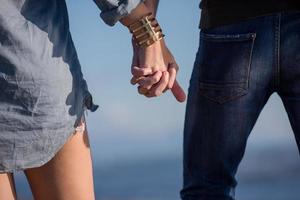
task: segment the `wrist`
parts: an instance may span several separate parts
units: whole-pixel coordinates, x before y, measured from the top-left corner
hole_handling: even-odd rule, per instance
[[[120,20],[120,21],[123,25],[127,27],[132,34],[134,39],[134,42],[140,47],[147,47],[163,39],[164,35],[156,19],[154,14],[150,10],[155,10],[156,11],[154,4],[149,4],[148,2],[149,9],[146,4],[142,2],[128,15]]]
[[[159,0],[148,0],[144,1],[145,6],[147,7],[154,16],[156,16],[158,6]]]
[[[147,47],[163,39],[164,35],[159,24],[155,18],[152,13],[148,13],[128,26],[128,28],[132,34],[134,39],[134,42],[140,47]]]
[[[144,16],[151,12],[144,3],[140,3],[130,14],[125,17],[123,17],[120,21],[123,25],[127,27],[131,24],[142,18]]]

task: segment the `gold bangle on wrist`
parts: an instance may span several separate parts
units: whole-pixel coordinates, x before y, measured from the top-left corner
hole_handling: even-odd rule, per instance
[[[151,12],[130,25],[128,27],[133,36],[134,40],[138,46],[143,47],[147,47],[151,45],[157,41],[161,40],[164,36],[160,27],[157,21]]]

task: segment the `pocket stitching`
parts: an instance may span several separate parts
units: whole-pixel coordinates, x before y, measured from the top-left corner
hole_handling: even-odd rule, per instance
[[[225,42],[229,41],[233,42],[240,41],[245,41],[250,40],[251,42],[251,47],[249,55],[249,61],[247,67],[247,74],[246,79],[245,81],[241,81],[221,82],[216,83],[206,81],[202,81],[199,79],[198,83],[200,91],[199,93],[207,98],[219,103],[224,103],[229,100],[232,100],[236,98],[244,95],[248,93],[249,86],[250,72],[253,54],[253,49],[256,36],[256,33],[236,34],[225,34],[221,35],[217,34],[208,34],[201,32],[201,38],[207,41],[220,42]],[[217,90],[232,89],[236,89],[238,88],[242,89],[234,95],[226,96],[228,97],[218,98],[214,98],[210,96],[204,91],[205,89],[210,90],[210,89]]]
[[[229,97],[218,98],[214,98],[208,95],[206,94],[208,93],[199,93],[203,96],[204,96],[209,99],[220,104],[227,102],[227,101],[237,99],[237,98],[245,95],[249,92],[247,91],[249,90],[245,89],[241,91],[236,93],[235,95],[227,96]]]
[[[201,32],[201,36],[200,34],[201,39],[209,41],[220,42],[224,42],[229,41],[227,42],[236,41],[244,41],[252,39],[252,40],[255,39],[256,35],[256,33],[252,33],[236,34],[212,34]]]

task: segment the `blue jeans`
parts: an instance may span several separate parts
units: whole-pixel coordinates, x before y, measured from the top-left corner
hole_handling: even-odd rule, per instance
[[[287,113],[297,141],[298,147],[300,147],[300,11],[285,11],[257,17],[240,22],[209,29],[201,29],[200,34],[200,43],[190,83],[186,114],[184,133],[184,184],[181,194],[182,200],[234,200],[234,189],[237,184],[235,177],[239,164],[244,154],[248,137],[262,109],[273,92],[277,92],[282,100]]]

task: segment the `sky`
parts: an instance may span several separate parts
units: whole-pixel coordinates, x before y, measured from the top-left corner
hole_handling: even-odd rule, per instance
[[[101,197],[119,197],[124,200],[124,195],[132,195],[153,196],[155,200],[159,200],[158,196],[162,196],[164,200],[169,194],[170,199],[178,199],[178,192],[181,186],[182,161],[182,143],[185,108],[185,103],[178,103],[169,92],[158,98],[148,99],[138,94],[136,88],[129,83],[131,76],[130,69],[132,54],[131,37],[127,29],[118,23],[113,27],[106,26],[99,16],[100,12],[92,0],[67,0],[71,32],[82,67],[82,71],[87,82],[95,103],[101,107],[95,112],[88,112],[87,119],[87,127],[89,134],[95,171],[95,178],[96,194]],[[280,98],[273,93],[258,119],[249,139],[245,156],[238,173],[241,179],[240,189],[237,194],[245,199],[265,199],[269,198],[278,200],[287,199],[287,195],[293,196],[297,199],[299,169],[297,160],[298,152],[291,128]],[[178,0],[166,1],[161,0],[157,18],[166,36],[165,40],[180,66],[178,80],[187,92],[189,81],[198,45],[200,12],[198,8],[199,0],[187,1]],[[17,187],[24,196],[29,195],[29,188],[24,177],[17,173]]]
[[[75,0],[67,0],[71,31],[81,64],[83,73],[95,102],[101,106],[95,113],[88,113],[88,127],[90,134],[92,148],[95,162],[112,162],[116,160],[123,160],[138,159],[147,156],[155,158],[160,156],[171,155],[181,156],[182,146],[182,136],[185,108],[185,103],[178,103],[170,93],[160,97],[148,99],[138,94],[136,88],[128,83],[131,77],[130,70],[132,51],[130,40],[131,37],[127,29],[120,24],[110,27],[103,22],[99,16],[100,12],[92,0],[83,1]],[[161,1],[157,18],[166,36],[166,42],[180,66],[178,80],[187,92],[189,81],[198,44],[200,11],[198,7],[199,1],[190,1],[174,0],[172,1]],[[297,153],[294,137],[281,101],[275,93],[270,99],[260,116],[251,134],[247,149],[254,150],[269,148],[292,148],[294,153]]]

